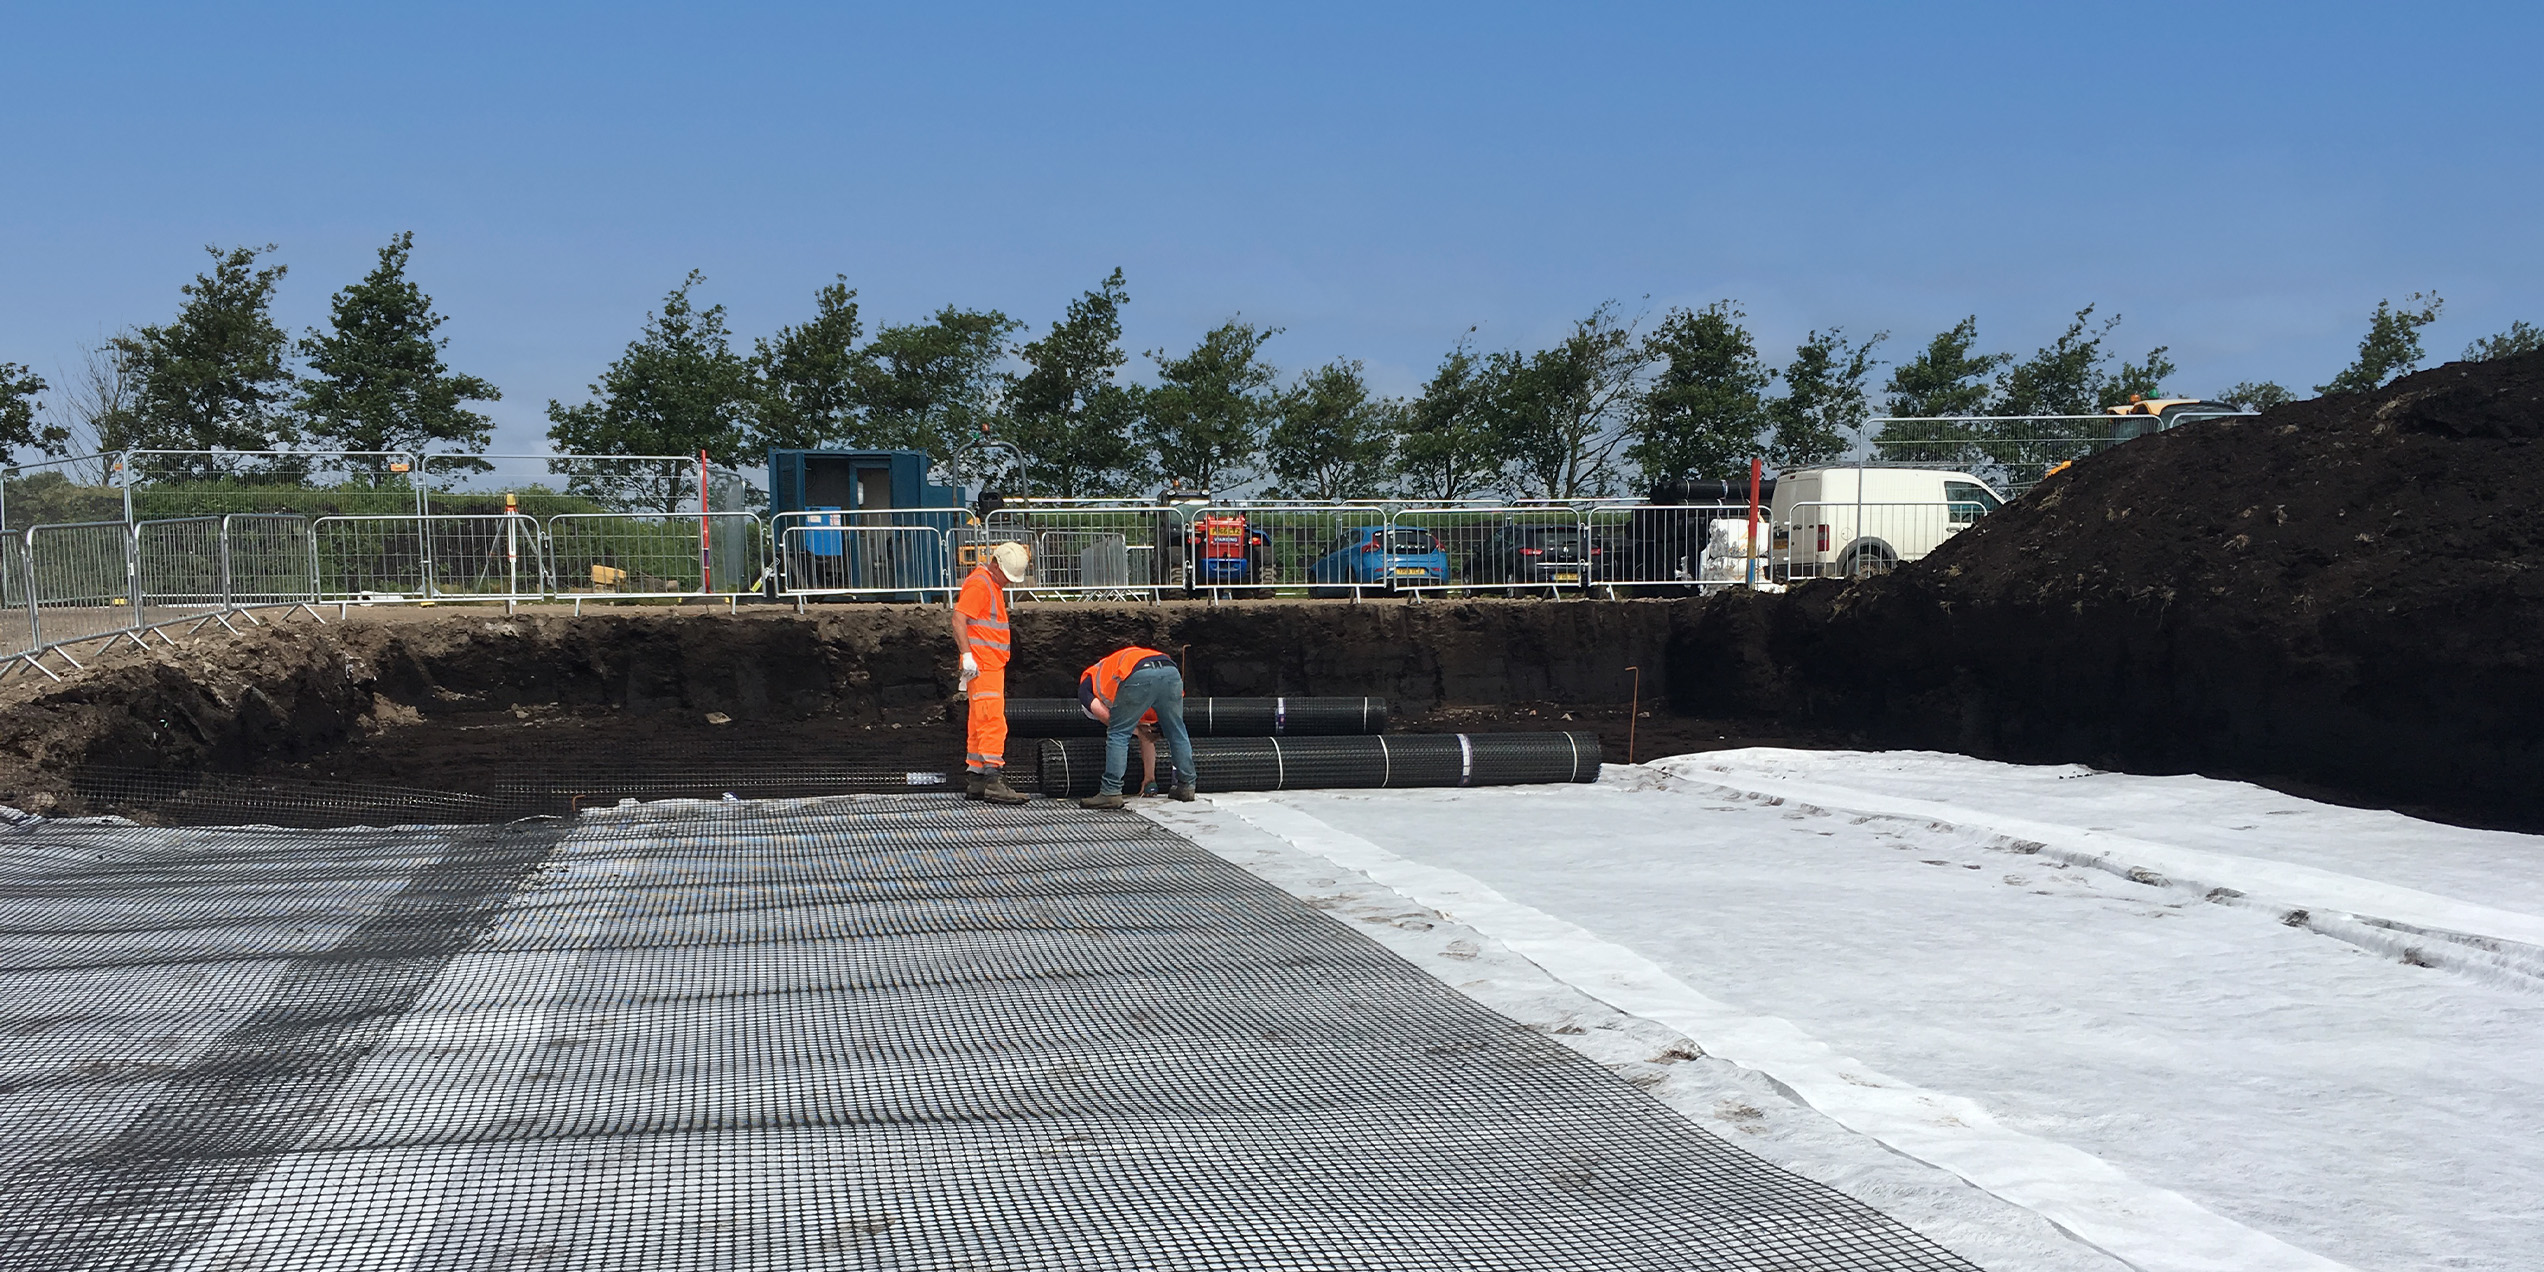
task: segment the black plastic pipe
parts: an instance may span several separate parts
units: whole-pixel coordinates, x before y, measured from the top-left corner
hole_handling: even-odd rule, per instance
[[[1386,699],[1370,697],[1295,697],[1291,698],[1187,697],[1184,704],[1186,727],[1193,737],[1293,737],[1379,734],[1385,732],[1388,716]],[[1085,714],[1076,699],[1010,698],[1006,710],[1009,733],[1019,737],[1102,737],[1105,726]]]
[[[1596,781],[1602,761],[1598,735],[1585,732],[1475,734],[1406,734],[1368,737],[1240,738],[1195,739],[1193,747],[1201,792],[1256,791],[1314,788],[1451,787]],[[1044,739],[1039,746],[1039,781],[1044,795],[1074,797],[1097,792],[1104,762],[1102,739]],[[1126,782],[1137,783],[1139,758],[1135,743],[1130,754]],[[1161,746],[1161,769],[1168,761]]]

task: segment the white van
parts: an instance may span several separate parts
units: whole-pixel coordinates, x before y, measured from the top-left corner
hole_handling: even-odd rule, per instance
[[[1923,557],[1954,534],[2004,505],[2004,498],[1978,478],[1964,471],[1874,465],[1807,468],[1780,475],[1772,498],[1770,564],[1778,578],[1865,577]]]

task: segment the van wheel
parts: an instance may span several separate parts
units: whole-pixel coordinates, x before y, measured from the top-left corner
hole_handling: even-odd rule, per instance
[[[1888,573],[1897,566],[1897,558],[1885,544],[1876,542],[1851,547],[1839,561],[1837,573],[1840,577],[1852,580],[1861,580]]]

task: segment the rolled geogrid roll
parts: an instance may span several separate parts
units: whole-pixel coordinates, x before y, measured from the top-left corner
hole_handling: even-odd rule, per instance
[[[1188,697],[1185,701],[1185,722],[1193,737],[1289,737],[1383,734],[1388,720],[1387,700],[1373,697]],[[1075,699],[1010,698],[1006,707],[1008,731],[1017,737],[1101,737],[1106,726],[1087,716]]]
[[[1596,781],[1602,760],[1598,735],[1585,732],[1480,734],[1406,734],[1364,737],[1246,738],[1195,739],[1193,747],[1201,792],[1254,791],[1313,788],[1449,787]],[[1102,739],[1044,739],[1039,746],[1039,782],[1045,795],[1076,797],[1097,792],[1104,762]],[[1127,777],[1135,783],[1139,753],[1134,743]]]

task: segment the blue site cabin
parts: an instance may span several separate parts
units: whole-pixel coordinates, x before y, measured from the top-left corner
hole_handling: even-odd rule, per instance
[[[921,551],[922,536],[905,533],[859,537],[859,550],[850,553],[842,527],[919,527],[942,532],[967,522],[965,490],[930,480],[931,458],[914,450],[770,449],[769,454],[771,523],[790,585],[867,592],[898,586],[945,587],[937,554]]]

